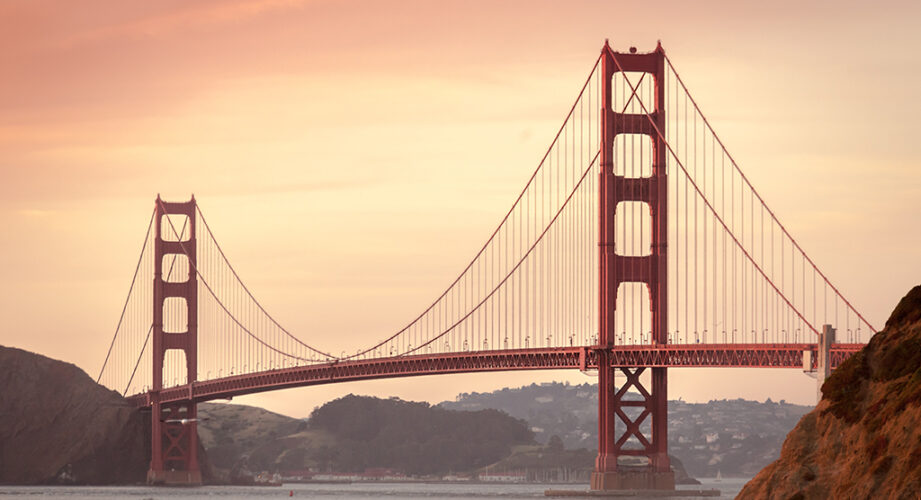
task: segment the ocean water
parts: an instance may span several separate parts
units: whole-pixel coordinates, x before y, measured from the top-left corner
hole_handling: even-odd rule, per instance
[[[523,499],[544,498],[545,489],[587,489],[587,485],[533,484],[473,484],[451,483],[353,483],[349,484],[287,484],[277,487],[208,486],[195,488],[131,487],[0,487],[0,498],[60,498],[72,500],[108,500],[119,498],[136,500],[157,499],[179,500],[228,499],[266,499],[327,497],[344,500],[376,498],[402,499],[439,498],[488,498]],[[681,489],[719,489],[723,498],[734,498],[750,478],[723,478],[719,483],[711,478],[700,478],[701,486],[682,486]]]

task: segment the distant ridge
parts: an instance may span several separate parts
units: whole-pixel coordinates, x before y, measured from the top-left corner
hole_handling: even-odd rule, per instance
[[[707,403],[689,403],[679,400],[669,401],[669,453],[681,460],[690,475],[696,477],[715,477],[719,471],[726,477],[751,477],[779,456],[784,437],[812,407],[771,401],[759,402],[740,399],[714,400]],[[439,403],[446,408],[460,410],[498,409],[528,422],[538,442],[547,443],[554,436],[559,436],[567,449],[597,449],[597,385],[588,383],[576,385],[557,383],[544,383],[515,388],[507,388],[488,393],[462,393],[455,400]]]

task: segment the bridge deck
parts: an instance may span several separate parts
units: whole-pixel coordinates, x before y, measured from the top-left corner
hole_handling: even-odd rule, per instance
[[[594,350],[587,347],[572,347],[429,354],[349,361],[337,361],[230,376],[163,389],[158,396],[162,403],[192,400],[198,402],[297,387],[373,379],[460,373],[549,369],[597,369],[597,358]],[[641,346],[618,346],[613,349],[612,367],[741,367],[764,368],[803,368],[803,351],[816,351],[817,344],[699,344],[693,345]],[[864,344],[834,344],[831,350],[831,363],[833,369],[850,355],[862,348]],[[149,406],[155,396],[151,392],[128,397],[136,406]],[[812,355],[813,367],[818,356]]]

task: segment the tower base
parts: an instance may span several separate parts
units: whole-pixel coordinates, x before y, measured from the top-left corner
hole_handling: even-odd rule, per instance
[[[202,483],[201,471],[183,471],[179,470],[163,471],[148,470],[147,477],[147,483],[151,485],[166,486],[200,486]]]
[[[638,468],[634,469],[622,468],[612,472],[603,472],[593,471],[591,475],[590,490],[675,490],[675,485],[674,471],[655,471],[649,468]]]

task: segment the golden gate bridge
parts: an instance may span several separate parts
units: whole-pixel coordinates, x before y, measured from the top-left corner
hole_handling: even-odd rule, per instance
[[[294,387],[382,378],[474,372],[549,369],[597,370],[599,397],[599,452],[592,477],[592,489],[675,488],[667,453],[667,370],[671,367],[772,367],[827,371],[861,348],[875,330],[832,283],[778,219],[726,149],[660,45],[651,53],[615,52],[606,42],[557,134],[523,188],[480,249],[449,285],[401,329],[381,336],[381,341],[349,353],[308,339],[335,338],[334,332],[291,332],[278,322],[243,282],[224,253],[196,200],[178,203],[157,198],[121,317],[97,380],[152,411],[150,483],[200,483],[196,419],[198,402]],[[626,398],[628,389],[641,396]]]

